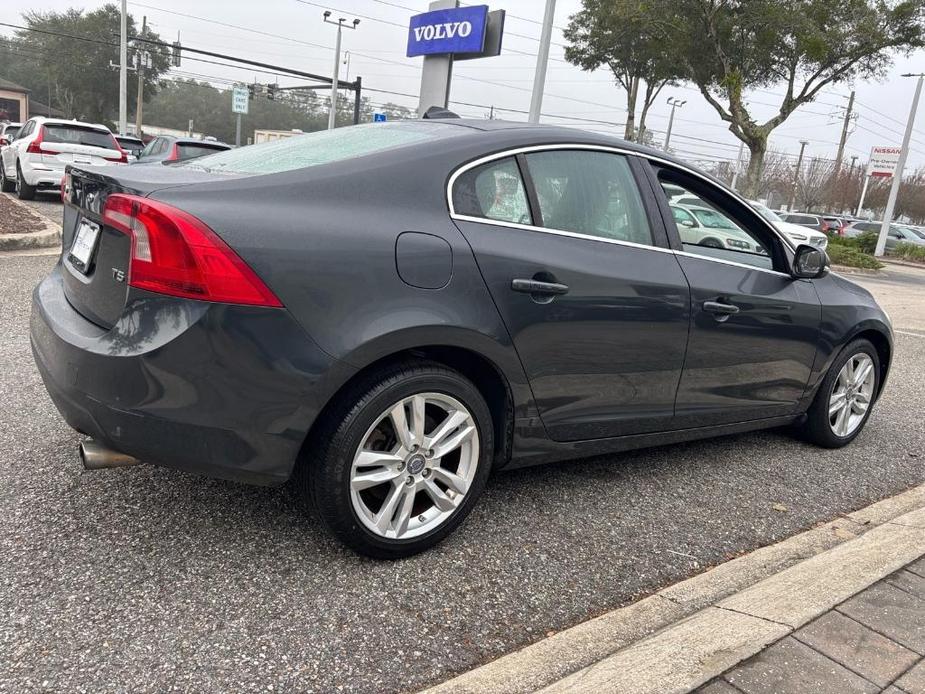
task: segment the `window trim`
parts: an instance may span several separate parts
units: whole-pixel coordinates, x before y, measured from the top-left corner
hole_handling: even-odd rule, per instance
[[[770,270],[742,263],[692,254],[672,248],[611,239],[544,227],[504,222],[456,213],[453,201],[453,190],[458,177],[471,169],[498,159],[523,155],[534,152],[560,150],[584,150],[605,152],[643,159],[676,169],[699,179],[708,185],[716,187],[748,208],[752,209],[747,200],[736,192],[722,188],[709,177],[685,165],[658,156],[652,153],[613,146],[582,143],[551,143],[510,148],[480,157],[459,166],[450,174],[445,191],[446,201],[450,217],[455,220],[513,228],[528,231],[535,231],[623,246],[684,255],[690,255],[707,260],[741,267],[760,272],[789,277],[791,276],[776,270]],[[756,212],[755,215],[791,254],[796,249],[792,241]]]

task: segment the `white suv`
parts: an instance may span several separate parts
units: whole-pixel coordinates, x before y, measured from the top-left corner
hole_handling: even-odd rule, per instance
[[[14,141],[0,151],[0,188],[5,192],[11,192],[15,189],[20,199],[32,199],[37,191],[59,188],[67,164],[102,165],[127,163],[127,156],[109,129],[102,125],[69,120],[35,117],[25,122]]]

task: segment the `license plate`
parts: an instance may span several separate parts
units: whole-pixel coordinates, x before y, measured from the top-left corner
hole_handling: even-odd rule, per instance
[[[99,235],[100,227],[96,224],[87,220],[81,220],[73,243],[69,253],[69,258],[72,264],[84,273],[88,270],[91,258],[95,249]]]

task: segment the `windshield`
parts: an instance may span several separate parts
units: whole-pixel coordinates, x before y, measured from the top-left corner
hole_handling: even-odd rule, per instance
[[[15,139],[21,128],[21,126],[11,126],[6,129],[2,135],[11,141]]]
[[[465,129],[456,126],[434,123],[406,122],[388,124],[378,123],[347,127],[292,136],[288,138],[244,147],[201,158],[183,166],[211,172],[225,172],[247,174],[268,174],[285,172],[359,157],[407,145],[465,133]]]
[[[116,150],[118,147],[112,134],[105,131],[67,124],[44,124],[43,129],[43,142],[49,143],[79,145]]]

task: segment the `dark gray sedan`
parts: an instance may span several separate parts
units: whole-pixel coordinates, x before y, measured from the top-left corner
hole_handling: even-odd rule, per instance
[[[86,467],[110,467],[143,461],[258,484],[295,483],[329,529],[355,550],[376,557],[399,557],[423,550],[447,536],[473,508],[491,471],[790,424],[819,446],[842,447],[860,434],[885,384],[894,348],[889,320],[867,291],[828,271],[825,254],[812,246],[795,247],[736,194],[677,159],[625,142],[569,129],[450,119],[350,127],[225,152],[173,167],[70,168],[64,184],[64,250],[58,265],[35,290],[31,331],[35,357],[48,391],[69,425],[88,436],[80,451]],[[665,186],[724,216],[745,242],[721,247],[685,242],[675,223]]]

